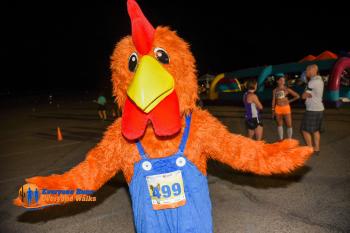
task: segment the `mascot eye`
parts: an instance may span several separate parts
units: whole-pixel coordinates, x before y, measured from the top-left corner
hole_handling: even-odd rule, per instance
[[[169,58],[169,57],[167,53],[164,49],[160,48],[155,48],[154,51],[156,57],[158,61],[164,64],[169,64],[170,59]]]
[[[136,53],[134,51],[134,54],[133,52],[129,58],[129,60],[128,67],[131,72],[134,72],[136,68],[138,62],[138,58]]]

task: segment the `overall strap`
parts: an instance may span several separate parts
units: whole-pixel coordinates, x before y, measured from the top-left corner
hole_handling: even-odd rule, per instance
[[[182,152],[183,154],[186,145],[190,129],[191,117],[191,113],[188,115],[186,115],[186,124],[183,135],[182,136],[181,142],[179,146],[179,152]]]
[[[147,159],[147,156],[142,145],[140,141],[139,140],[136,142],[137,148],[139,153],[142,158],[143,159]]]
[[[186,115],[186,124],[183,135],[182,136],[181,142],[179,146],[179,152],[182,152],[183,154],[186,145],[190,129],[191,117],[191,113],[188,115]],[[143,160],[148,158],[142,145],[139,139],[136,143],[137,147],[139,153]]]

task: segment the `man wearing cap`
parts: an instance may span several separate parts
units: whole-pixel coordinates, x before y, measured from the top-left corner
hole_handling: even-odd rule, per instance
[[[322,100],[324,87],[324,83],[321,76],[318,75],[318,65],[311,65],[307,67],[306,72],[307,79],[309,80],[305,91],[301,98],[305,100],[306,110],[303,117],[301,125],[301,130],[306,143],[310,147],[314,145],[314,150],[316,155],[318,155],[320,151],[320,133],[322,125],[323,118],[324,106]]]

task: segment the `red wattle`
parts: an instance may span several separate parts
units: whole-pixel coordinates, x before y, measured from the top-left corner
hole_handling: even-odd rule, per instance
[[[181,127],[181,120],[179,108],[179,103],[177,95],[175,91],[174,91],[163,100],[150,112],[148,114],[143,112],[140,108],[135,105],[130,98],[127,98],[125,104],[122,117],[122,133],[126,138],[130,140],[134,140],[139,138],[143,136],[149,120],[151,121],[154,129],[155,134],[158,136],[170,136],[175,134],[180,131]]]

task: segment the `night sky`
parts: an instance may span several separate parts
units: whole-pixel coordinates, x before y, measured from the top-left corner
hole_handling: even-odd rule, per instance
[[[207,73],[214,74],[248,67],[297,61],[307,54],[317,55],[326,49],[337,53],[350,50],[349,26],[350,16],[349,10],[344,7],[329,4],[309,6],[290,2],[284,5],[255,5],[254,0],[242,4],[238,1],[192,1],[199,5],[188,4],[190,1],[171,1],[142,0],[138,1],[146,16],[154,26],[161,25],[169,25],[191,44],[191,48],[196,58],[199,75]],[[10,1],[1,3],[3,49],[2,55],[3,66],[1,90],[44,89],[98,89],[110,83],[109,58],[116,42],[124,36],[130,34],[130,24],[126,9],[126,0],[76,1],[48,0],[50,1]]]

